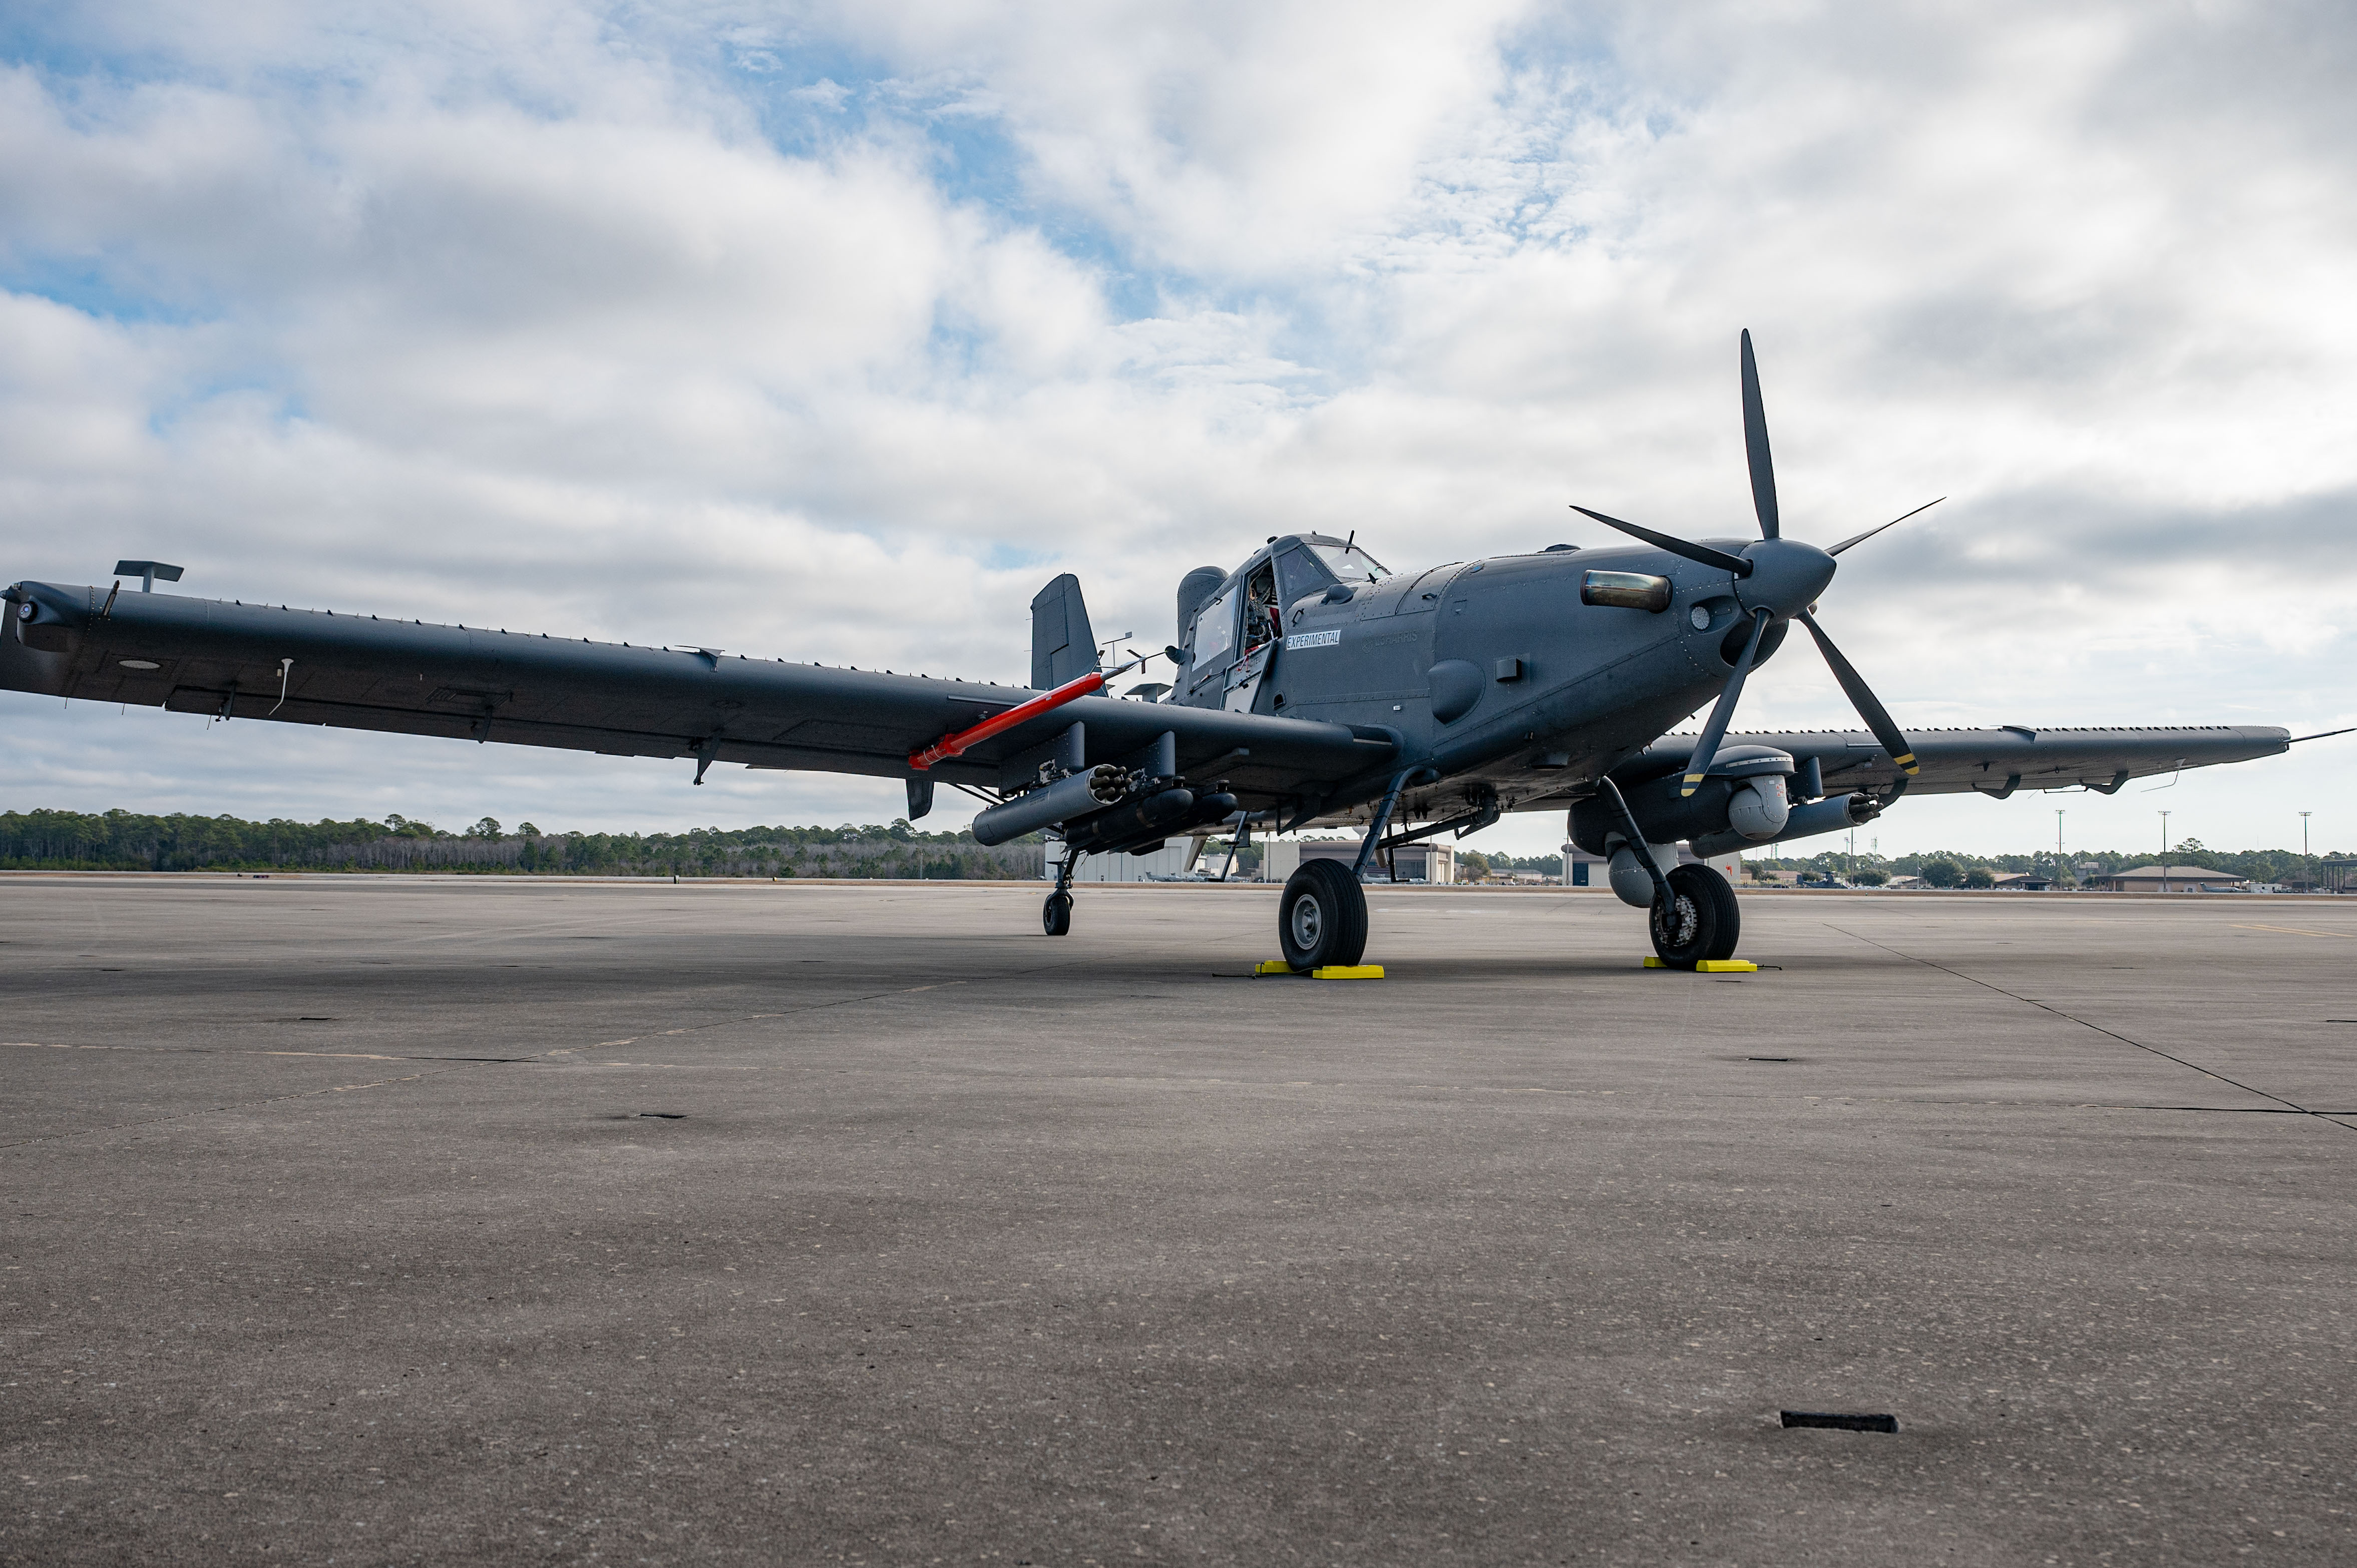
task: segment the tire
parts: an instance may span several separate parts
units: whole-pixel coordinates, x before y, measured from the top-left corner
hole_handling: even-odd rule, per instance
[[[1305,862],[1286,883],[1280,901],[1279,937],[1285,961],[1298,973],[1324,967],[1356,965],[1362,957],[1368,934],[1367,906],[1363,891],[1349,866],[1339,861],[1320,860]]]
[[[1050,936],[1061,936],[1070,932],[1073,897],[1067,892],[1057,892],[1049,895],[1043,907],[1042,924],[1044,934]]]
[[[1703,956],[1711,960],[1724,960],[1735,957],[1740,932],[1740,912],[1736,891],[1724,876],[1709,865],[1697,865],[1690,869],[1706,881],[1717,908],[1715,935],[1710,950]]]
[[[1688,969],[1700,961],[1731,958],[1739,937],[1739,915],[1734,892],[1722,876],[1707,865],[1679,865],[1666,875],[1672,902],[1666,907],[1657,900],[1649,922],[1654,950],[1665,964]]]

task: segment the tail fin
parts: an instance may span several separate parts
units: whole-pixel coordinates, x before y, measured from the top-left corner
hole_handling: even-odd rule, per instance
[[[1034,689],[1048,690],[1102,668],[1078,578],[1066,573],[1049,583],[1032,601],[1031,685]]]

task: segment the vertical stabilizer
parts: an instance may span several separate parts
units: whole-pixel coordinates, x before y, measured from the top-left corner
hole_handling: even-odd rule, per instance
[[[1066,573],[1050,581],[1032,600],[1032,646],[1030,685],[1038,690],[1049,690],[1102,668],[1078,578]]]

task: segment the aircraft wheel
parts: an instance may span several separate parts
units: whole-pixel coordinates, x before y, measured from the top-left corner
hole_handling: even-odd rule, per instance
[[[1072,905],[1073,901],[1071,894],[1060,891],[1048,896],[1043,908],[1042,923],[1044,933],[1049,936],[1060,936],[1068,933],[1071,928]]]
[[[1738,898],[1733,887],[1723,875],[1708,865],[1698,865],[1691,868],[1707,886],[1718,909],[1711,949],[1703,956],[1711,960],[1725,960],[1735,956],[1740,931],[1740,915]]]
[[[1319,860],[1305,862],[1285,884],[1279,910],[1280,945],[1286,961],[1297,972],[1357,964],[1363,954],[1368,933],[1368,914],[1364,892],[1349,866],[1338,861]]]
[[[1671,899],[1666,906],[1657,899],[1651,915],[1651,936],[1657,954],[1666,964],[1688,968],[1700,960],[1731,958],[1739,935],[1739,916],[1734,892],[1722,876],[1706,865],[1680,865],[1666,874]]]

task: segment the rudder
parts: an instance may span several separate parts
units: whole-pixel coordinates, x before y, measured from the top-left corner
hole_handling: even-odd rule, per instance
[[[1032,600],[1031,686],[1035,689],[1046,691],[1102,668],[1078,578],[1069,572],[1051,580]]]

